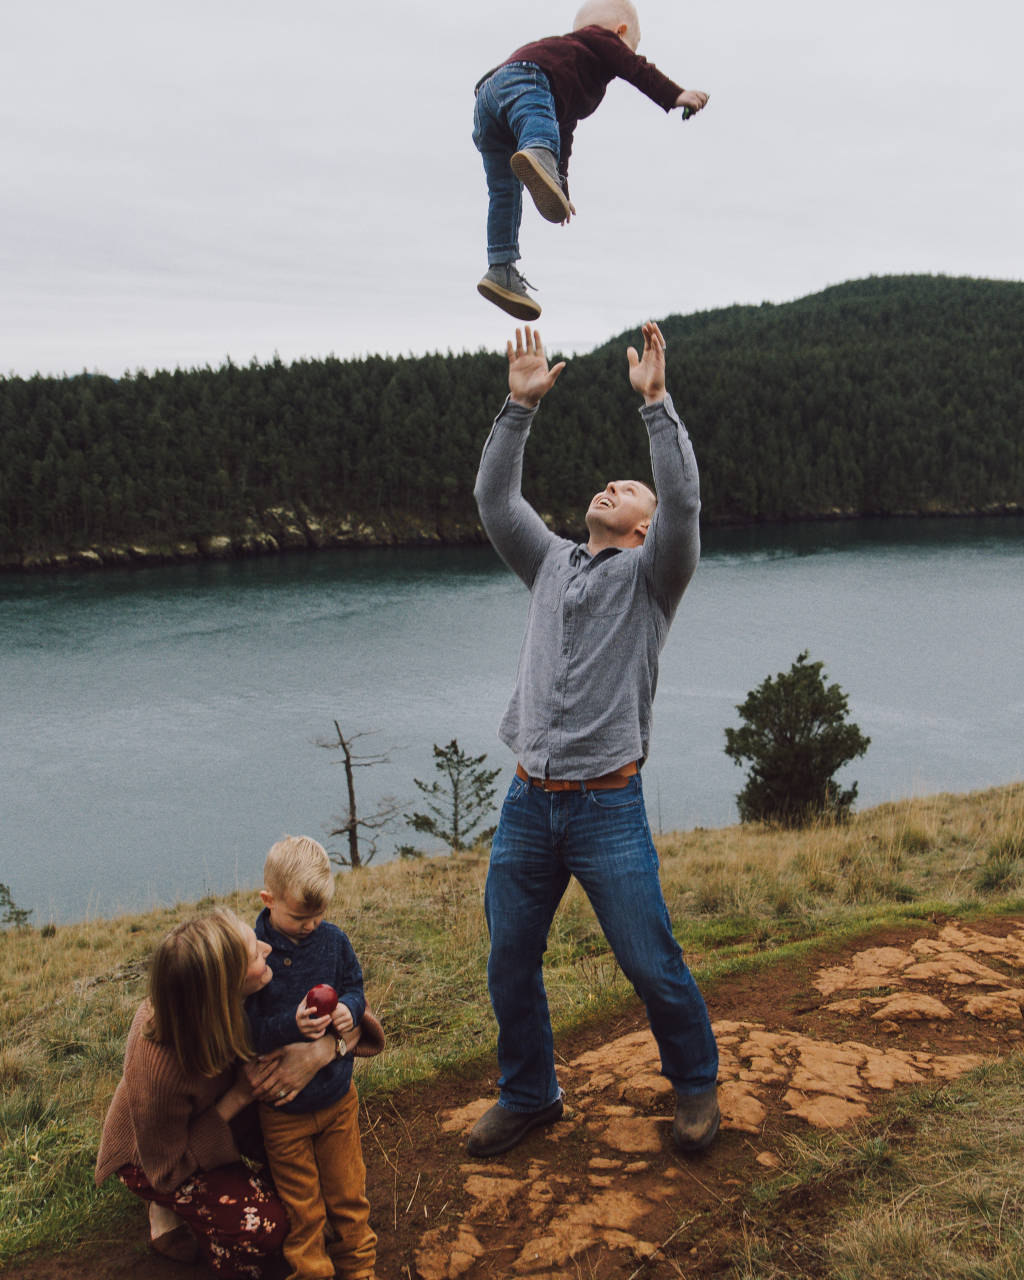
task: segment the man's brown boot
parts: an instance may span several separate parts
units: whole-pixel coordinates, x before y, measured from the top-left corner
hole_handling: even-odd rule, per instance
[[[561,1118],[563,1111],[563,1100],[559,1097],[547,1107],[535,1112],[515,1113],[496,1102],[477,1122],[470,1134],[467,1144],[468,1154],[479,1157],[487,1157],[503,1153],[519,1143],[532,1129],[553,1123]]]
[[[673,1125],[673,1136],[677,1147],[685,1153],[691,1154],[703,1151],[712,1143],[718,1131],[720,1123],[720,1113],[717,1097],[717,1087],[713,1087],[695,1095],[685,1095],[677,1092],[677,1103]]]

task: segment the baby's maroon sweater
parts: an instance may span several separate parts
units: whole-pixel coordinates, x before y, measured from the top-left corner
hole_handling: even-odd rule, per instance
[[[579,120],[593,113],[604,97],[608,83],[617,77],[626,80],[667,111],[673,107],[682,89],[643,57],[635,53],[613,32],[600,26],[592,25],[565,35],[545,38],[519,48],[502,65],[512,62],[530,62],[541,68],[548,78],[555,102],[561,142],[560,171],[567,175],[575,127]]]

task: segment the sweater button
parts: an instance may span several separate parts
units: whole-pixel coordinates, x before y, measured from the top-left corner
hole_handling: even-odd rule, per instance
[[[292,964],[292,960],[287,957],[283,958],[283,962],[285,966],[289,966]]]

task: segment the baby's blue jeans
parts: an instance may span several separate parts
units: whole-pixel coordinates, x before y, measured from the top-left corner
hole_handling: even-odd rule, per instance
[[[546,75],[534,63],[518,62],[501,66],[480,85],[476,98],[473,140],[482,157],[488,187],[487,248],[489,265],[518,261],[520,257],[518,239],[522,213],[522,185],[512,172],[509,163],[514,152],[530,147],[542,147],[552,152],[557,162],[560,155],[560,138],[554,101]]]

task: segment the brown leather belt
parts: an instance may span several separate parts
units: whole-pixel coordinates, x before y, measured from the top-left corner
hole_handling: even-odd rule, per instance
[[[583,780],[562,780],[532,777],[526,773],[521,764],[516,765],[516,776],[534,786],[550,792],[558,792],[601,789],[618,789],[627,785],[630,778],[638,774],[638,765],[634,760],[614,771],[593,779]]]

